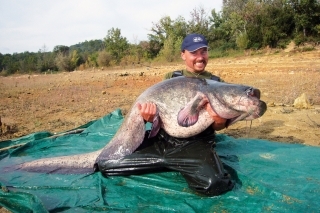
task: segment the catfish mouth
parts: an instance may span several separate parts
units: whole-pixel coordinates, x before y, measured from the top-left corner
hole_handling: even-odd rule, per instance
[[[260,100],[259,103],[258,108],[258,112],[248,112],[241,114],[240,115],[233,118],[227,119],[226,124],[226,128],[235,123],[238,121],[245,120],[252,120],[260,117],[266,112],[267,108],[267,107],[266,103]]]
[[[240,121],[244,119],[250,115],[247,113],[243,114],[242,114],[236,117],[229,119],[227,119],[226,123],[225,127],[226,125],[226,129],[227,128],[231,125],[237,122],[238,121]]]
[[[242,120],[249,116],[249,115],[247,112],[246,114],[242,114],[236,117],[229,119],[227,119],[225,126],[227,128],[231,125],[237,122],[237,121],[241,121]]]

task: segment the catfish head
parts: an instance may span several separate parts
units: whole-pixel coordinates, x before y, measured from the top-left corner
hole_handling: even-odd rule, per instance
[[[227,119],[226,127],[233,124],[238,121],[245,120],[252,120],[260,117],[266,112],[267,108],[267,104],[260,99],[260,90],[252,87],[242,85],[223,83],[217,83],[214,81],[207,81],[209,90],[207,95],[210,104],[214,112],[221,117]]]

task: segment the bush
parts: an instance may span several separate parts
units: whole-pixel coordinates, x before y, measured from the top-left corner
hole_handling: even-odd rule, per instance
[[[228,52],[226,51],[224,51],[216,49],[217,50],[210,50],[209,53],[209,58],[219,58],[228,56]]]
[[[66,56],[62,53],[58,53],[55,59],[55,63],[59,70],[62,71],[71,71],[71,66],[70,61],[68,56]]]
[[[97,62],[100,67],[109,67],[111,64],[112,58],[111,54],[105,51],[100,51],[98,54]]]
[[[315,49],[313,46],[305,46],[303,47],[302,47],[301,51],[304,52],[316,50]]]
[[[294,37],[294,41],[297,46],[298,46],[304,43],[305,42],[305,38],[303,34],[301,33],[299,34],[298,34]]]
[[[290,43],[290,39],[280,39],[278,42],[277,47],[282,48],[280,49],[285,49],[288,45]]]
[[[247,48],[249,43],[248,35],[245,33],[241,33],[237,36],[236,41],[237,47],[238,47],[243,50]]]

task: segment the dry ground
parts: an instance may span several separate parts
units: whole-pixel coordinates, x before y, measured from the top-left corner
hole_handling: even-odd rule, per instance
[[[157,82],[161,81],[163,73],[184,68],[183,62],[165,66],[155,65],[132,68],[107,70],[92,70],[76,71],[68,73],[28,75],[18,75],[7,77],[0,77],[0,114],[2,123],[2,133],[0,141],[21,136],[39,131],[47,130],[55,133],[71,129],[103,116],[118,108],[122,109],[125,115],[134,100],[143,90]],[[290,143],[300,143],[319,146],[320,126],[320,50],[301,53],[284,52],[275,54],[265,54],[233,58],[211,59],[207,67],[208,71],[220,76],[227,82],[251,85],[261,89],[262,93],[261,99],[266,101],[269,105],[268,110],[261,119],[250,122],[240,122],[220,132],[236,137],[257,138]],[[295,99],[303,93],[306,94],[313,105],[311,109],[297,109],[291,106]]]

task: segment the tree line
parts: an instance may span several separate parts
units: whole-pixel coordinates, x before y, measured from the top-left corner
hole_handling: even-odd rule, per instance
[[[22,73],[56,71],[71,71],[80,68],[118,66],[125,66],[135,64],[141,64],[152,61],[162,61],[171,62],[179,59],[181,42],[186,35],[194,32],[203,34],[208,40],[210,47],[210,56],[214,57],[213,51],[221,56],[229,50],[261,49],[268,46],[272,48],[285,48],[288,43],[293,40],[297,46],[307,42],[317,45],[320,41],[320,0],[223,0],[222,10],[218,12],[213,9],[209,15],[202,7],[194,8],[191,12],[188,20],[181,16],[175,19],[168,16],[163,17],[157,22],[153,23],[148,36],[148,40],[133,44],[121,35],[121,30],[117,28],[111,28],[103,40],[89,40],[72,46],[56,45],[52,51],[48,51],[44,45],[38,52],[28,52],[9,54],[0,54],[0,74],[10,75],[17,72]]]

